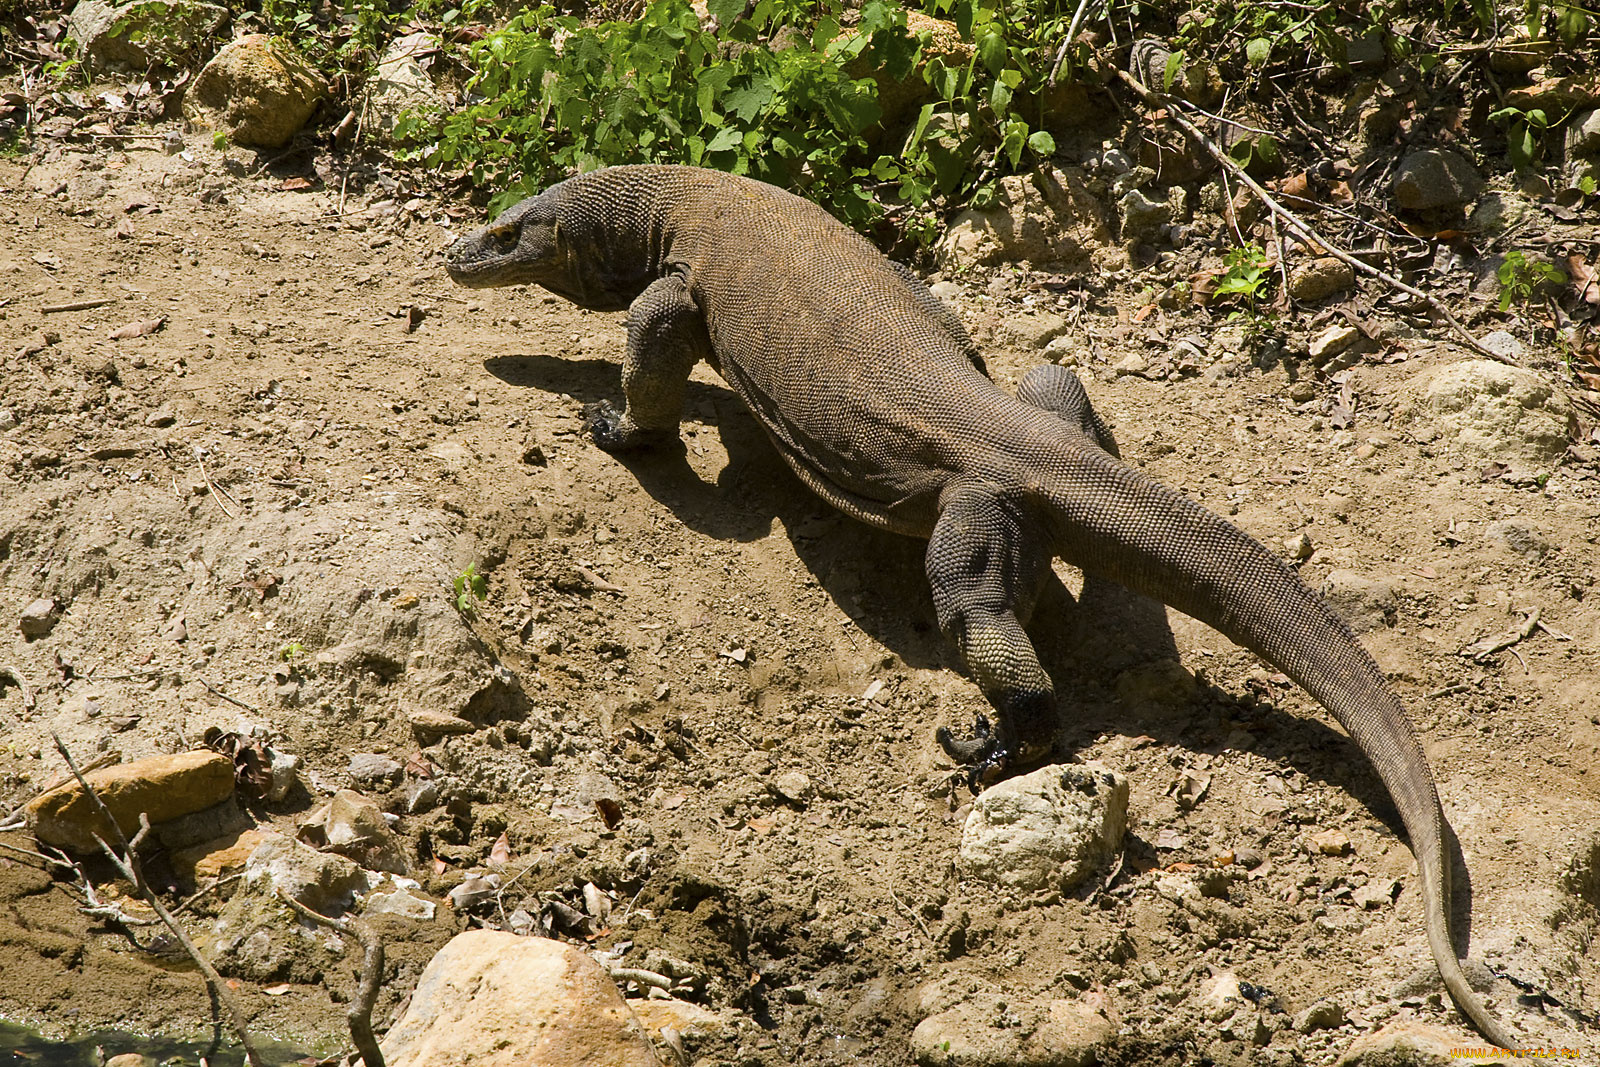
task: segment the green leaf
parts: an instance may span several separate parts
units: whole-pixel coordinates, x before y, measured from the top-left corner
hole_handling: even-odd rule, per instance
[[[1026,141],[1028,134],[1027,124],[1019,120],[1014,120],[1007,123],[1003,135],[1001,149],[1013,168],[1017,167],[1020,163],[1021,153]]]
[[[1003,115],[1007,113],[1012,96],[1012,89],[1002,80],[997,79],[990,87],[989,104],[992,110],[998,115]]]
[[[774,87],[770,80],[731,90],[722,98],[722,105],[727,112],[737,117],[741,122],[748,124],[755,120],[772,102],[774,95]]]
[[[1185,51],[1179,50],[1169,54],[1165,67],[1163,75],[1162,92],[1170,93],[1177,76],[1181,72],[1185,56]]]
[[[731,27],[744,13],[746,5],[744,0],[707,0],[707,10],[717,21],[720,28],[725,30]]]
[[[1048,131],[1041,130],[1033,132],[1028,138],[1027,145],[1035,154],[1045,157],[1051,156],[1055,153],[1056,145],[1053,137]]]
[[[1573,45],[1586,35],[1588,24],[1588,16],[1584,10],[1576,6],[1569,4],[1562,7],[1556,19],[1556,32],[1566,44]]]
[[[1248,41],[1246,45],[1246,55],[1248,63],[1253,66],[1260,67],[1265,66],[1271,58],[1272,48],[1271,41],[1263,37],[1256,37]]]
[[[990,31],[977,41],[976,48],[977,58],[992,75],[998,75],[1005,67],[1008,49],[1003,35],[997,31]]]
[[[740,129],[730,125],[720,129],[706,146],[705,151],[711,153],[725,151],[738,146],[742,143],[743,133]]]

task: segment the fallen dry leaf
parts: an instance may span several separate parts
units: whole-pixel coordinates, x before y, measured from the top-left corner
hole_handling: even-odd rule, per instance
[[[131,339],[155,333],[163,327],[167,321],[167,316],[160,316],[156,318],[131,322],[111,332],[108,336],[111,340]]]
[[[489,864],[493,866],[503,866],[509,863],[511,857],[508,837],[506,832],[502,832],[497,839],[491,849],[488,859]]]
[[[1600,304],[1600,277],[1582,254],[1575,253],[1568,256],[1569,275],[1574,292],[1585,302],[1591,304]]]

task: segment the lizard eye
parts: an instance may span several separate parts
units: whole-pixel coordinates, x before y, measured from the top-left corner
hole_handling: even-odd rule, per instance
[[[519,236],[519,228],[513,225],[507,225],[494,228],[489,232],[489,236],[500,250],[505,251],[512,249],[517,245]]]

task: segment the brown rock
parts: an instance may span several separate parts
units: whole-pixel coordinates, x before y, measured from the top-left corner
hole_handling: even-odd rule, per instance
[[[1116,1035],[1116,1021],[1087,1000],[1052,1000],[1040,1005],[1006,1005],[1025,1021],[1022,1027],[996,1027],[993,1021],[1002,1014],[994,998],[981,997],[925,1019],[914,1029],[911,1040],[913,1055],[919,1067],[1085,1067],[1098,1061],[1098,1048]]]
[[[57,603],[51,598],[39,598],[28,604],[23,610],[19,618],[18,627],[24,638],[30,640],[47,635],[54,627],[60,616]]]
[[[627,1001],[628,1005],[649,1034],[658,1039],[664,1028],[670,1028],[682,1035],[697,1037],[725,1036],[732,1033],[732,1027],[717,1013],[695,1004],[673,998]]]
[[[661,1067],[643,1028],[606,973],[582,951],[553,940],[476,929],[456,936],[429,962],[401,1019],[391,1029],[381,1045],[385,1061],[411,1067],[527,1067]]]
[[[1497,1056],[1482,1038],[1469,1038],[1410,1020],[1402,1020],[1390,1024],[1377,1032],[1357,1038],[1337,1063],[1337,1067],[1444,1067],[1462,1062],[1461,1057],[1452,1055],[1452,1049],[1471,1049],[1474,1054],[1470,1060],[1473,1064],[1503,1065],[1512,1063],[1511,1055]]]
[[[265,832],[252,829],[229,835],[172,853],[171,860],[175,875],[189,884],[197,886],[243,870],[252,852],[271,835]]]
[[[104,802],[124,834],[130,837],[138,831],[140,813],[148,814],[152,825],[201,811],[225,801],[234,791],[234,769],[231,759],[212,751],[191,751],[173,755],[157,756],[92,772],[85,777]],[[95,833],[107,838],[112,830],[95,811],[76,779],[33,800],[27,807],[30,826],[41,841],[80,853],[99,853]]]
[[[473,723],[456,715],[430,708],[419,708],[410,712],[407,717],[418,743],[427,746],[445,736],[473,733],[477,728]]]
[[[1342,856],[1352,852],[1352,844],[1347,834],[1337,829],[1330,829],[1311,836],[1311,841],[1320,853],[1327,856]]]
[[[408,870],[404,847],[379,808],[373,801],[351,790],[339,790],[331,800],[312,813],[301,827],[300,837],[315,847],[328,850],[352,859],[366,868],[405,875]]]
[[[328,88],[312,68],[280,42],[260,33],[244,36],[221,49],[201,71],[184,98],[184,115],[197,125],[221,131],[238,144],[280,148],[305,123]]]
[[[1298,266],[1290,273],[1288,286],[1290,294],[1294,299],[1309,302],[1319,301],[1353,287],[1355,283],[1354,270],[1350,265],[1335,257],[1321,257]]]

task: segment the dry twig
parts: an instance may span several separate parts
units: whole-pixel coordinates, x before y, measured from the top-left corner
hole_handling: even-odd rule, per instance
[[[1167,96],[1152,90],[1126,71],[1118,71],[1116,75],[1148,104],[1165,110],[1167,118],[1230,173],[1247,186],[1275,216],[1283,220],[1287,229],[1303,244],[1315,251],[1324,251],[1346,263],[1359,272],[1375,277],[1396,289],[1427,303],[1467,345],[1479,353],[1502,362],[1511,362],[1505,357],[1485,348],[1438,299],[1395,276],[1343,250],[1314,231],[1297,215],[1286,208],[1187,118]]]
[[[98,834],[94,835],[102,850],[112,864],[129,882],[173,934],[199,969],[210,992],[214,1014],[219,1004],[227,1008],[250,1067],[266,1067],[250,1036],[242,1008],[213,966],[204,958],[182,927],[146,883],[137,857],[137,849],[152,830],[147,813],[140,813],[140,830],[130,842],[98,793],[88,782],[59,736],[53,734],[55,745],[90,800],[99,817],[109,826],[122,851],[118,852]]]
[[[277,894],[279,899],[304,918],[334,930],[343,935],[356,938],[362,945],[364,954],[358,987],[346,1014],[353,1042],[366,1067],[384,1067],[384,1060],[372,1028],[371,1017],[384,966],[384,948],[382,942],[368,921],[348,922],[322,915],[289,896],[280,889]]]

